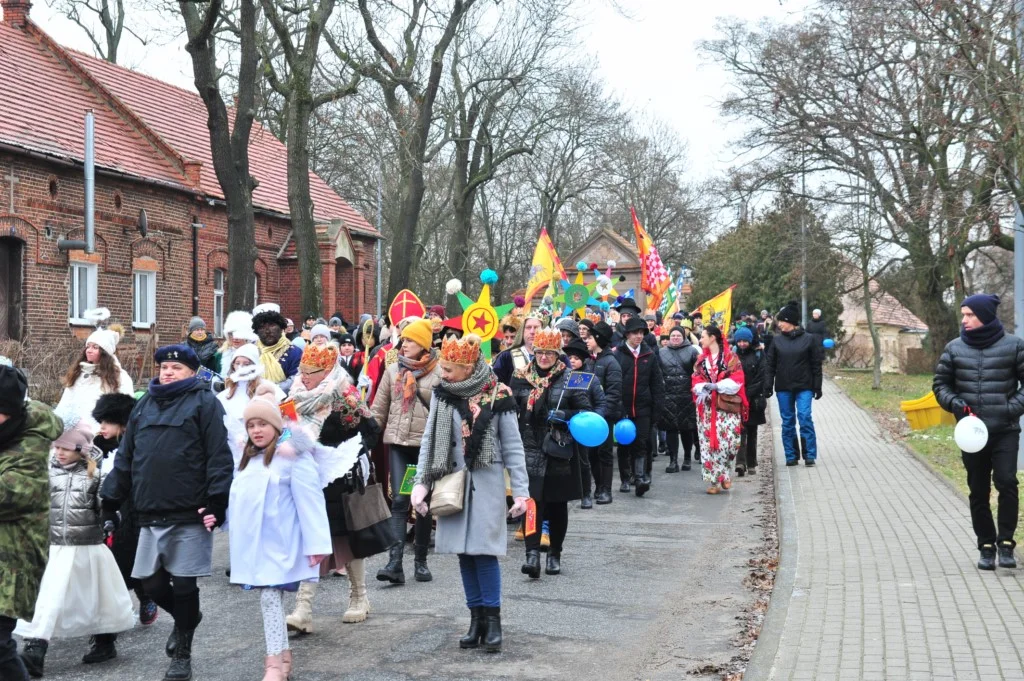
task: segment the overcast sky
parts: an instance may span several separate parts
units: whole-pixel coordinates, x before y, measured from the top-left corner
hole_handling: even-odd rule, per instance
[[[715,37],[714,25],[718,17],[731,16],[755,22],[765,16],[784,21],[791,19],[807,5],[807,0],[721,0],[715,3],[704,0],[617,0],[628,16],[616,11],[609,1],[596,2],[583,33],[586,49],[596,56],[609,89],[635,111],[646,111],[672,125],[689,145],[692,179],[697,180],[728,168],[734,158],[727,145],[737,134],[737,127],[729,125],[719,116],[717,102],[726,88],[724,72],[703,60],[696,47],[699,41]],[[130,37],[124,37],[118,60],[122,64],[186,88],[192,88],[191,64],[175,25],[160,42],[145,47]],[[32,18],[63,45],[93,53],[91,42],[79,28],[39,0],[32,8]]]

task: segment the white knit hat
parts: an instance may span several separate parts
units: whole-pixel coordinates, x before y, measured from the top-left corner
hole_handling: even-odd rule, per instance
[[[315,324],[310,331],[310,340],[312,340],[318,336],[323,336],[329,341],[331,338],[331,332],[329,327],[323,324]]]
[[[250,360],[255,365],[259,365],[259,350],[254,344],[248,343],[234,350],[234,354],[232,356],[232,365],[237,358],[242,357]]]
[[[116,332],[108,329],[97,329],[87,338],[86,343],[92,343],[98,346],[105,352],[112,357],[116,357],[116,350],[121,336]]]

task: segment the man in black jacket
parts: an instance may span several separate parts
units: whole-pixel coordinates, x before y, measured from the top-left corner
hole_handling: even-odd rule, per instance
[[[101,488],[104,529],[114,529],[117,521],[116,511],[130,498],[141,531],[132,576],[142,581],[144,591],[176,621],[165,650],[172,660],[164,681],[185,681],[191,678],[191,650],[194,631],[202,618],[196,578],[212,574],[212,529],[225,521],[234,462],[228,445],[223,409],[207,382],[194,376],[200,365],[198,356],[188,345],[173,345],[158,349],[154,356],[160,371],[132,412],[112,470]]]
[[[664,402],[664,385],[660,363],[653,349],[643,341],[648,332],[646,323],[636,315],[628,320],[625,330],[625,343],[615,351],[622,371],[622,401],[626,416],[632,420],[636,427],[636,437],[630,445],[619,447],[621,457],[631,464],[636,496],[642,497],[650,488],[653,459],[649,446],[652,424],[657,421]],[[628,478],[623,480],[620,492],[629,492]]]
[[[594,358],[593,371],[600,382],[606,398],[606,412],[604,416],[611,430],[622,415],[622,371],[618,360],[610,347],[613,332],[611,327],[605,322],[594,324],[585,341],[590,352]],[[612,503],[613,499],[611,491],[614,466],[612,438],[610,435],[601,446],[591,450],[596,489],[595,502],[600,505]],[[620,467],[620,472],[623,476],[623,480],[628,480],[628,469]]]
[[[961,306],[962,322],[960,337],[946,345],[937,366],[933,382],[933,391],[942,408],[953,413],[958,421],[970,412],[983,421],[988,430],[988,442],[976,453],[961,452],[967,474],[972,521],[980,552],[979,569],[994,570],[997,548],[999,567],[1016,568],[1013,538],[1017,524],[1018,502],[1017,460],[1021,417],[1024,413],[1024,339],[1006,334],[996,314],[999,298],[993,295],[979,294],[965,298]],[[990,505],[990,493],[993,482],[998,492],[998,530],[994,523]]]
[[[766,357],[765,394],[767,399],[776,391],[782,422],[782,436],[787,466],[794,466],[798,464],[796,420],[799,420],[800,437],[804,442],[805,466],[814,466],[817,454],[815,431],[812,416],[812,399],[820,399],[822,395],[822,368],[823,354],[819,339],[800,328],[800,313],[798,303],[790,301],[776,316],[779,333],[774,338]]]

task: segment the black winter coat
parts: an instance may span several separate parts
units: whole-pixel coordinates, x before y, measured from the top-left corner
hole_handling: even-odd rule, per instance
[[[804,328],[807,333],[818,337],[820,343],[824,338],[828,337],[828,331],[826,323],[823,319],[816,320],[810,319]]]
[[[523,443],[531,497],[540,502],[562,502],[582,499],[579,446],[575,444],[572,458],[567,461],[549,457],[542,451],[542,444],[549,427],[547,414],[555,409],[561,399],[559,410],[564,412],[566,422],[578,412],[592,409],[586,390],[564,390],[565,381],[570,371],[566,370],[562,375],[556,378],[529,412],[526,407],[531,387],[527,380],[512,376],[510,388],[518,404],[519,428]]]
[[[621,418],[622,410],[622,370],[616,355],[610,348],[605,348],[593,362],[593,371],[600,383],[605,396],[605,410],[604,417],[612,424]]]
[[[797,392],[810,390],[819,394],[822,389],[822,369],[823,353],[820,339],[798,327],[789,333],[779,333],[775,335],[766,356],[765,385],[766,394],[773,392]]]
[[[654,350],[641,343],[639,356],[635,358],[628,346],[624,345],[615,353],[622,371],[622,401],[626,417],[633,419],[644,417],[658,419],[660,410],[664,407],[665,388],[660,363]]]
[[[682,432],[697,429],[696,410],[692,392],[692,378],[693,368],[700,353],[687,339],[678,347],[667,346],[659,349],[659,358],[664,381],[665,405],[659,425],[662,429]]]
[[[765,359],[763,353],[752,346],[745,351],[736,347],[735,351],[740,360],[743,369],[746,395],[750,409],[747,425],[762,425],[766,423],[765,411],[766,407],[765,388]]]
[[[983,421],[991,433],[1020,431],[1019,421],[1024,412],[1024,339],[1011,335],[1006,335],[993,345],[982,349],[969,346],[958,338],[946,345],[938,363],[933,381],[933,391],[941,407],[953,413],[958,421],[965,416],[964,405],[968,406],[975,415]]]
[[[101,494],[106,506],[116,509],[130,498],[141,526],[167,526],[202,522],[199,508],[213,509],[222,514],[226,511],[233,472],[233,459],[228,444],[223,408],[206,381],[196,380],[183,391],[163,399],[148,394],[140,399],[132,412],[112,470],[103,483]],[[217,515],[223,521],[227,515]]]

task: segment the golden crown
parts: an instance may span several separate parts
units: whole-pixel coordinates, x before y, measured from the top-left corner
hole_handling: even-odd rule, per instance
[[[560,331],[555,329],[541,329],[535,332],[534,341],[534,351],[561,351],[563,339]]]
[[[332,345],[328,345],[320,347],[310,343],[304,349],[300,362],[300,366],[310,367],[327,370],[333,369],[337,361],[339,353],[337,348]]]
[[[454,364],[467,365],[475,365],[480,355],[480,340],[478,336],[471,334],[462,339],[458,339],[453,336],[444,337],[440,354],[440,360]]]

